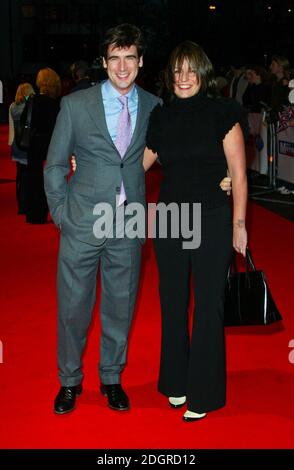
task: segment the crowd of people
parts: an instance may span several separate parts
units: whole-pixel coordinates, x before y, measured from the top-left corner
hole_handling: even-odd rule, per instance
[[[34,224],[43,224],[48,222],[48,207],[44,189],[43,168],[56,119],[60,109],[60,99],[63,91],[60,76],[52,69],[48,67],[39,70],[34,85],[26,82],[20,84],[17,88],[14,102],[9,106],[9,142],[12,158],[16,163],[16,180],[17,214],[26,215],[26,222]],[[88,74],[89,70],[86,61],[78,61],[72,65],[71,69],[73,82],[71,88],[67,92],[73,92],[90,87],[92,83]],[[20,126],[24,125],[27,119],[29,100],[32,106],[30,119],[31,135],[28,148],[24,150],[18,146],[15,136]]]

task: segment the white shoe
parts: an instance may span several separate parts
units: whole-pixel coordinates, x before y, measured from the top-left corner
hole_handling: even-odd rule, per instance
[[[172,407],[177,408],[183,406],[186,402],[186,396],[181,396],[183,397],[169,397],[169,403]]]
[[[189,422],[198,420],[205,417],[207,413],[198,413],[187,410],[183,416],[183,420]]]

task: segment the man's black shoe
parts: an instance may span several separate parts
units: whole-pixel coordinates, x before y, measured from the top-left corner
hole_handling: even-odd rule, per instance
[[[121,384],[117,384],[105,385],[101,384],[100,389],[101,393],[108,398],[108,405],[111,409],[119,411],[124,411],[129,410],[130,406],[129,400],[126,394],[123,389],[122,390]]]
[[[82,391],[82,386],[80,383],[80,385],[69,387],[61,387],[58,394],[57,395],[54,402],[54,412],[57,414],[64,414],[70,412],[75,409],[76,396],[80,395]]]

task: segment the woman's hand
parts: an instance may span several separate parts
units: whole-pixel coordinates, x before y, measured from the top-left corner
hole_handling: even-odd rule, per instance
[[[157,153],[155,153],[150,149],[147,147],[145,147],[143,161],[143,165],[145,172],[149,169],[156,160],[158,158]]]
[[[248,240],[247,233],[245,226],[244,221],[240,221],[236,223],[234,223],[233,230],[233,246],[235,250],[239,253],[240,253],[245,257],[246,253],[247,243]]]
[[[227,195],[230,195],[231,193],[232,186],[231,184],[232,180],[230,176],[223,178],[220,184],[220,186],[222,190],[227,192]]]
[[[71,169],[74,173],[76,170],[77,166],[76,159],[74,155],[72,155],[70,159]]]

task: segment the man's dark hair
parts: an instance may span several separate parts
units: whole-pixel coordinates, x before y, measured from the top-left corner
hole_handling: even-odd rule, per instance
[[[102,45],[102,56],[107,60],[107,55],[108,47],[111,45],[115,47],[122,48],[129,47],[133,45],[137,47],[138,56],[141,57],[143,53],[143,44],[142,33],[140,29],[134,25],[126,23],[124,23],[110,29],[106,32],[105,39]]]

